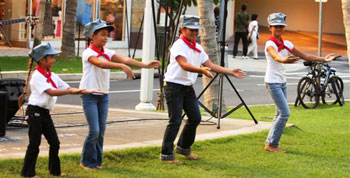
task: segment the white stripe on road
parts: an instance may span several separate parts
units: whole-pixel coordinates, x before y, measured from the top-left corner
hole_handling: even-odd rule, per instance
[[[129,93],[136,92],[140,92],[140,90],[123,90],[121,91],[111,91],[107,92],[110,94],[117,93]],[[153,89],[153,91],[158,91],[161,89]]]
[[[299,83],[287,83],[287,85],[297,85]],[[265,84],[257,84],[257,86],[265,86]]]
[[[260,75],[249,75],[249,77],[256,78],[263,78],[266,76]],[[300,77],[285,77],[288,79],[298,79],[298,80],[302,78]]]

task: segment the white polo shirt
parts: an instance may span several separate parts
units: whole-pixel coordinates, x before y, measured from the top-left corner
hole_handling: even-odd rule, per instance
[[[57,96],[52,96],[48,95],[45,91],[49,89],[56,90],[52,85],[52,83],[47,83],[47,78],[40,73],[39,71],[35,70],[30,81],[31,94],[29,98],[28,104],[31,105],[37,106],[48,109],[50,110],[55,104],[57,100]],[[51,78],[55,83],[58,88],[57,89],[64,90],[70,87],[69,86],[66,82],[65,82],[59,78],[59,76],[54,73],[51,73]]]
[[[278,62],[272,58],[270,54],[268,53],[267,48],[270,46],[272,46],[276,51],[280,57],[284,58],[290,55],[292,55],[288,50],[284,48],[279,52],[278,53],[278,48],[276,44],[273,41],[269,40],[266,42],[265,49],[265,54],[267,62],[267,67],[265,77],[265,82],[268,83],[283,83],[287,82],[286,77],[286,72],[283,63]],[[288,48],[292,50],[294,49],[294,45],[289,41],[288,40],[284,40],[284,45],[288,47]]]
[[[109,92],[110,73],[110,69],[104,69],[99,67],[92,64],[88,61],[89,57],[98,55],[99,54],[90,48],[88,48],[84,50],[82,57],[83,71],[83,75],[80,84],[79,88],[82,89],[99,89],[105,92]],[[112,60],[112,56],[116,53],[114,51],[104,48],[104,53],[107,54]],[[97,59],[104,61],[108,61],[105,57],[101,56]]]
[[[190,72],[183,70],[176,60],[176,57],[181,56],[185,57],[186,58],[188,63],[193,65],[197,67],[199,67],[209,59],[208,55],[205,52],[201,45],[197,44],[196,45],[197,48],[201,51],[200,53],[188,47],[186,43],[183,40],[179,39],[173,44],[170,51],[171,55],[170,58],[170,62],[166,71],[164,81],[180,84],[187,86],[193,85],[198,77],[198,73]]]

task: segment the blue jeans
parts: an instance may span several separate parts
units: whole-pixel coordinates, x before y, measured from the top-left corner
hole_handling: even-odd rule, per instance
[[[186,155],[191,154],[191,146],[195,140],[196,130],[201,120],[201,115],[199,109],[198,102],[194,90],[192,86],[186,86],[178,84],[167,82],[165,89],[165,96],[167,103],[168,108],[169,122],[166,128],[163,140],[161,153],[160,160],[174,160],[175,156],[173,152],[173,143],[178,133],[180,126],[182,122],[182,110],[184,110],[188,118],[188,119],[184,127],[177,144],[176,151],[181,154]]]
[[[90,168],[94,168],[97,166],[101,166],[102,164],[103,143],[105,130],[106,128],[106,122],[108,113],[109,95],[98,95],[86,94],[82,96],[82,102],[85,115],[87,121],[89,126],[89,131],[84,143],[82,153],[81,159],[81,163],[85,166]]]
[[[280,139],[284,130],[284,128],[287,122],[290,115],[290,112],[287,101],[287,84],[285,83],[267,83],[268,89],[271,96],[276,106],[276,114],[269,132],[266,142],[270,144],[270,146],[277,147],[278,147]]]

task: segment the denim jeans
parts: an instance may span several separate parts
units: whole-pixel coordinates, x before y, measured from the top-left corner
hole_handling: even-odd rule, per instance
[[[169,122],[166,128],[163,140],[161,154],[161,160],[174,160],[175,156],[173,152],[173,143],[178,133],[182,120],[182,110],[184,110],[188,118],[183,130],[178,141],[176,151],[182,154],[187,155],[191,153],[191,146],[195,140],[196,130],[201,120],[201,117],[199,109],[198,102],[196,97],[195,92],[192,86],[186,86],[178,84],[167,82],[165,89],[165,97],[167,102],[168,110]]]
[[[47,140],[50,146],[49,151],[49,173],[57,176],[61,174],[59,154],[59,150],[60,144],[53,122],[50,115],[49,110],[36,106],[29,105],[27,108],[26,115],[28,116],[28,120],[27,120],[29,128],[28,132],[29,138],[29,145],[28,145],[24,161],[24,164],[21,173],[22,176],[27,177],[32,177],[36,175],[35,168],[36,162],[38,155],[39,151],[39,147],[41,143],[41,138],[43,134]]]
[[[101,166],[102,164],[103,143],[105,130],[106,128],[106,122],[108,113],[109,95],[100,95],[86,94],[82,96],[82,102],[85,115],[87,121],[89,126],[89,131],[84,143],[82,153],[81,159],[81,163],[85,166],[90,168],[94,168],[97,166]]]
[[[287,101],[287,84],[285,83],[267,83],[268,89],[271,96],[276,106],[276,114],[269,132],[266,142],[270,144],[270,146],[278,147],[280,139],[284,130],[284,128],[290,115],[290,112]]]

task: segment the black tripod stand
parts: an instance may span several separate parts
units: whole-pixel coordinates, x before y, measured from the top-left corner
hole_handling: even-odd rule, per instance
[[[229,78],[226,74],[216,74],[215,76],[208,84],[199,95],[197,98],[200,106],[213,117],[217,117],[218,122],[217,129],[220,129],[220,122],[221,118],[225,118],[226,117],[241,107],[244,106],[249,113],[252,119],[254,120],[255,124],[258,124],[258,122],[255,118],[242,98],[233,84]],[[218,76],[219,78],[219,98],[218,105],[219,105],[218,109],[217,116],[216,116],[214,112],[210,110],[202,104],[199,100],[199,99]],[[241,104],[240,104],[226,113],[222,115],[222,101],[223,85],[224,77],[226,78],[237,95],[241,101]],[[219,36],[219,40],[218,42],[220,46],[220,65],[224,67],[225,49],[226,44],[225,37],[226,26],[227,10],[227,4],[228,0],[222,0],[220,4],[220,21]]]

